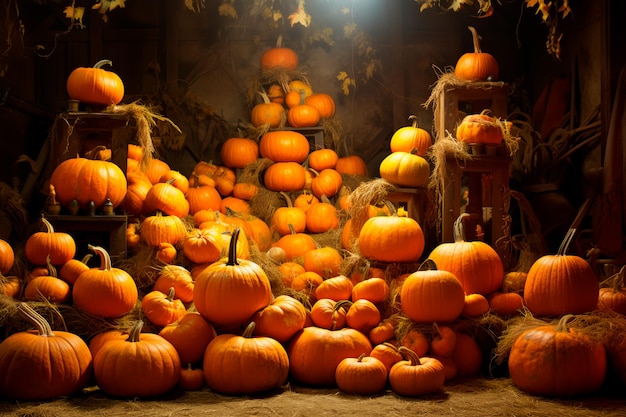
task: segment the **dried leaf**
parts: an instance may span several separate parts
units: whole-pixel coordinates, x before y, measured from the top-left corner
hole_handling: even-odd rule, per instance
[[[357,26],[355,23],[347,23],[344,27],[344,37],[348,39],[352,38],[353,35],[356,30]]]
[[[351,85],[352,87],[356,86],[356,85],[355,81],[351,79],[345,71],[341,71],[337,76],[337,80],[342,81],[342,90],[345,96],[350,94],[350,89]]]
[[[457,11],[464,5],[469,5],[469,6],[473,5],[473,0],[453,0],[451,4],[448,9],[450,10]]]
[[[376,73],[378,68],[380,67],[380,61],[376,59],[373,59],[368,62],[366,67],[365,74],[366,79],[372,79]]]
[[[288,18],[290,22],[290,26],[293,27],[296,23],[300,24],[305,27],[309,26],[311,22],[311,17],[306,11],[304,7],[304,0],[300,0],[297,8],[295,13],[291,14]]]
[[[238,14],[233,4],[235,0],[224,0],[218,7],[218,15],[226,17],[230,17],[234,19],[238,19]]]
[[[333,29],[329,27],[321,29],[316,31],[312,34],[311,39],[314,41],[320,41],[324,42],[330,46],[334,46],[334,41],[333,37],[334,33]]]
[[[63,12],[66,18],[71,19],[75,18],[74,17],[74,7],[72,6],[66,6]]]

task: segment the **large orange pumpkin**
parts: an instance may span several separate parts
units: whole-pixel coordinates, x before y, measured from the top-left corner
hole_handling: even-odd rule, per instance
[[[570,396],[594,393],[601,388],[605,379],[607,367],[606,351],[601,343],[568,326],[571,315],[564,315],[556,325],[543,325],[526,331],[517,337],[510,351],[508,362],[508,368],[512,382],[520,389],[533,394],[551,396]]]
[[[118,75],[112,72],[101,69],[105,65],[112,65],[111,60],[101,60],[91,68],[80,67],[73,70],[70,74],[67,80],[66,86],[69,97],[74,100],[85,103],[105,106],[117,104],[121,101],[124,95],[124,84]]]
[[[80,392],[90,381],[93,373],[92,356],[89,348],[79,336],[66,331],[53,331],[47,321],[26,303],[19,303],[17,308],[21,315],[34,325],[37,330],[18,332],[10,335],[0,343],[0,366],[3,376],[0,380],[0,396],[15,401],[49,400],[56,397],[69,396]]]
[[[276,162],[269,166],[265,171],[263,178],[263,182],[266,188],[272,191],[279,191],[289,192],[302,190],[306,181],[306,176],[304,167],[298,163],[294,162]]]
[[[408,119],[412,122],[411,126],[407,126],[400,128],[394,132],[390,141],[390,148],[392,152],[396,152],[400,151],[412,153],[413,152],[417,155],[424,157],[432,143],[432,139],[429,132],[417,126],[417,118],[415,115],[411,115]]]
[[[279,130],[265,133],[261,138],[259,145],[259,150],[262,157],[269,159],[275,162],[294,162],[301,163],[308,157],[310,150],[310,146],[306,137],[302,134],[298,132],[289,130]]]
[[[275,46],[266,50],[261,54],[260,61],[260,66],[262,70],[293,70],[298,66],[299,61],[297,53],[292,49],[282,46],[282,36],[279,36]]]
[[[428,161],[422,157],[414,153],[400,151],[393,152],[382,160],[379,167],[380,177],[395,185],[406,187],[422,187],[426,185],[430,176],[430,167]]]
[[[220,152],[222,163],[228,167],[235,168],[243,168],[247,165],[255,161],[258,157],[259,150],[257,142],[249,138],[242,138],[234,137],[226,140],[222,146]]]
[[[76,200],[81,208],[86,209],[92,200],[96,208],[101,208],[108,198],[115,209],[124,199],[127,192],[127,182],[125,174],[118,166],[108,161],[94,160],[78,157],[68,159],[60,163],[54,170],[49,183],[55,187],[57,199],[62,206],[69,207],[72,201]]]
[[[257,263],[243,259],[236,259],[237,245],[240,229],[236,228],[232,235],[227,258],[223,258],[204,269],[195,279],[194,294],[194,303],[197,311],[212,323],[225,327],[232,326],[237,327],[247,322],[258,310],[268,306],[272,298],[270,282],[264,270]]]

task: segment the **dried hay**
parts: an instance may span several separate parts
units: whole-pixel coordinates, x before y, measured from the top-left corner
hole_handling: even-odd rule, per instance
[[[348,214],[352,221],[351,226],[353,231],[356,235],[368,218],[368,209],[370,204],[377,205],[383,203],[386,199],[387,195],[395,189],[394,185],[383,179],[377,178],[360,184],[349,194],[349,205]]]
[[[276,67],[278,68],[266,69],[260,69],[255,76],[250,79],[245,99],[249,107],[253,107],[257,102],[260,91],[265,92],[268,87],[272,84],[276,84],[280,85],[285,93],[289,91],[289,82],[293,80],[300,80],[309,85],[310,85],[310,81],[307,72],[301,68],[290,70]]]

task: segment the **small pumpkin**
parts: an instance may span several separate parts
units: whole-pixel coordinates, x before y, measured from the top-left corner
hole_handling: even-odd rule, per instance
[[[46,218],[42,217],[41,221],[47,230],[36,232],[27,238],[24,249],[26,259],[34,265],[46,265],[48,257],[52,265],[62,265],[74,258],[76,251],[76,244],[74,238],[68,233],[55,231],[54,227]]]
[[[337,161],[335,168],[339,173],[349,175],[364,176],[368,176],[368,168],[364,160],[360,156],[356,155],[347,155],[349,156],[340,157]]]
[[[601,311],[607,309],[626,316],[626,288],[624,282],[624,274],[626,270],[626,266],[622,266],[619,272],[608,278],[608,279],[601,283],[601,287],[599,290],[598,307]]]
[[[212,324],[196,312],[189,311],[176,321],[165,326],[159,331],[159,335],[170,342],[175,348],[182,363],[198,364],[202,361],[206,348],[210,342],[217,334]]]
[[[107,251],[102,247],[89,245],[89,249],[93,251],[99,256],[101,264],[99,268],[92,268],[84,272],[79,276],[74,284],[72,291],[73,304],[78,309],[94,316],[104,318],[116,318],[131,312],[138,300],[138,290],[134,279],[124,270],[112,267],[110,257]]]
[[[15,257],[14,251],[11,245],[4,239],[0,239],[0,274],[7,274],[13,268]]]
[[[480,45],[480,39],[478,34],[474,27],[468,26],[472,36],[474,50],[464,54],[459,58],[455,66],[454,71],[455,76],[461,80],[474,81],[497,81],[499,74],[499,66],[497,60],[490,54],[482,51]]]
[[[252,321],[256,323],[255,334],[261,336],[271,337],[281,343],[286,343],[299,331],[303,328],[306,322],[307,313],[304,305],[298,300],[288,295],[282,294],[274,298],[268,306],[260,310],[252,317]]]
[[[281,236],[289,234],[292,230],[298,233],[304,232],[306,228],[306,212],[300,208],[294,207],[290,195],[282,191],[278,193],[283,197],[286,202],[287,206],[277,207],[271,217],[270,228],[273,232],[277,232]]]
[[[153,215],[158,211],[164,214],[182,217],[187,216],[190,212],[190,205],[183,192],[172,184],[173,179],[163,183],[160,182],[153,185],[147,193],[144,201],[143,208],[144,214],[149,215]]]
[[[308,163],[310,168],[318,172],[321,172],[326,169],[334,169],[338,160],[338,154],[334,150],[330,149],[319,149],[310,153],[308,159]]]
[[[191,363],[187,363],[187,366],[181,366],[179,378],[177,382],[177,386],[186,391],[194,391],[202,389],[206,383],[204,377],[204,373],[202,368],[197,368],[193,367]]]
[[[362,354],[357,358],[344,358],[338,365],[335,372],[335,378],[338,388],[343,392],[360,395],[374,395],[383,391],[387,382],[388,374],[386,366],[378,358]]]
[[[503,131],[502,122],[495,118],[490,116],[484,111],[479,114],[471,114],[464,117],[456,128],[456,138],[458,141],[470,144],[475,143],[482,143],[492,145],[496,145],[502,142],[503,138]]]
[[[252,108],[250,118],[251,124],[255,127],[267,126],[270,128],[277,128],[282,125],[283,125],[286,118],[284,107],[279,103],[271,101],[265,92],[259,92],[259,94],[262,98],[262,102],[257,104]]]
[[[111,61],[106,59],[97,62],[92,68],[79,67],[73,70],[70,74],[67,80],[66,85],[67,92],[70,98],[85,103],[106,106],[112,105],[120,103],[124,95],[124,85],[121,79],[116,73],[102,69],[106,65],[112,65]]]
[[[304,233],[299,233],[292,230],[290,234],[283,236],[277,241],[272,244],[272,247],[281,247],[285,252],[285,261],[292,261],[302,257],[309,251],[317,248],[317,244],[311,235]]]
[[[304,103],[311,106],[315,107],[317,109],[321,119],[329,119],[333,117],[335,113],[335,103],[333,99],[329,94],[325,93],[313,93],[310,95],[305,97]]]
[[[249,138],[232,137],[226,140],[222,145],[220,152],[222,163],[228,167],[233,168],[243,168],[257,159],[259,155],[259,148],[257,142]]]
[[[411,350],[401,346],[399,351],[405,359],[394,364],[389,373],[389,382],[393,391],[400,395],[414,397],[437,393],[443,390],[445,379],[445,372],[444,365],[437,359],[430,357],[419,357]]]
[[[429,132],[417,126],[417,117],[414,115],[410,115],[409,119],[411,126],[402,127],[395,131],[392,136],[390,142],[390,150],[393,152],[397,152],[401,151],[410,153],[413,152],[417,155],[424,157],[432,143],[432,138]]]
[[[175,322],[182,318],[186,313],[186,308],[180,299],[174,299],[175,291],[172,286],[167,294],[157,290],[151,291],[143,296],[141,304],[142,310],[146,318],[153,324],[157,326],[162,327]]]
[[[68,301],[70,297],[71,289],[68,283],[57,277],[56,269],[50,264],[47,265],[51,274],[41,275],[29,281],[24,290],[24,299],[31,301],[47,302],[54,303],[64,303]]]
[[[334,169],[330,168],[326,168],[314,175],[311,182],[311,190],[314,195],[319,198],[323,196],[330,198],[337,194],[343,185],[343,179],[340,173]]]
[[[167,293],[171,287],[175,289],[175,297],[179,299],[184,303],[190,303],[193,299],[193,294],[194,282],[192,277],[190,271],[183,267],[178,265],[165,265],[161,270],[154,283],[152,289]]]

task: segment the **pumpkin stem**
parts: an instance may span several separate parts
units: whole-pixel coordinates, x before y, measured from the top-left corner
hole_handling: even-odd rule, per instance
[[[88,249],[96,253],[100,258],[101,264],[100,268],[101,270],[110,271],[112,267],[110,256],[106,250],[102,247],[89,244]]]
[[[417,270],[418,271],[437,270],[438,268],[434,260],[433,260],[429,258],[420,264],[420,265]]]
[[[289,208],[292,208],[293,206],[291,199],[287,193],[283,191],[280,191],[279,194],[286,200],[288,209]]]
[[[58,273],[56,268],[52,265],[50,255],[48,254],[46,258],[46,266],[48,270],[49,275],[53,277],[58,278]]]
[[[227,265],[232,266],[238,265],[237,255],[236,251],[238,239],[239,238],[240,228],[236,227],[231,234],[231,238],[229,246],[228,258]]]
[[[357,362],[362,362],[363,360],[366,356],[366,354],[365,353],[361,353],[359,357],[357,358]]]
[[[94,68],[98,68],[99,69],[105,65],[109,65],[112,66],[112,61],[107,59],[105,59],[98,61],[94,66]]]
[[[468,213],[463,213],[459,215],[459,216],[455,221],[453,225],[453,236],[454,242],[460,242],[465,241],[465,233],[464,229],[463,220],[465,217],[469,217],[471,215]]]
[[[472,35],[474,49],[474,53],[482,53],[480,46],[480,38],[475,28],[471,26],[467,26],[470,31]]]
[[[242,334],[242,337],[249,338],[253,337],[253,333],[256,326],[256,323],[253,321],[251,321],[246,327]]]
[[[413,115],[410,115],[408,119],[411,123],[411,127],[416,128],[417,126],[417,116]]]
[[[404,358],[409,360],[411,364],[411,366],[416,366],[421,365],[421,362],[419,356],[412,350],[411,349],[404,346],[399,346],[398,350],[403,357]]]
[[[37,330],[41,336],[51,337],[55,335],[54,334],[49,323],[45,320],[43,316],[36,312],[31,306],[24,302],[20,302],[17,306],[19,313],[32,324],[37,328]]]
[[[175,289],[174,287],[170,287],[169,291],[167,295],[167,301],[172,302],[174,299],[175,293]]]
[[[128,339],[127,337],[126,341],[131,342],[139,342],[140,340],[140,334],[144,324],[144,320],[139,320],[135,322],[133,326],[129,332]]]
[[[572,314],[567,314],[562,317],[559,320],[556,326],[556,331],[561,332],[569,332],[569,329],[568,324],[575,316]]]
[[[279,35],[276,42],[276,48],[281,48],[282,46],[282,35]]]
[[[567,232],[557,251],[557,255],[562,255],[562,256],[566,255],[567,251],[572,240],[577,230],[576,228],[570,228]]]
[[[55,231],[53,226],[45,217],[43,213],[41,219],[43,223],[46,228],[46,232],[49,233],[54,233]]]

